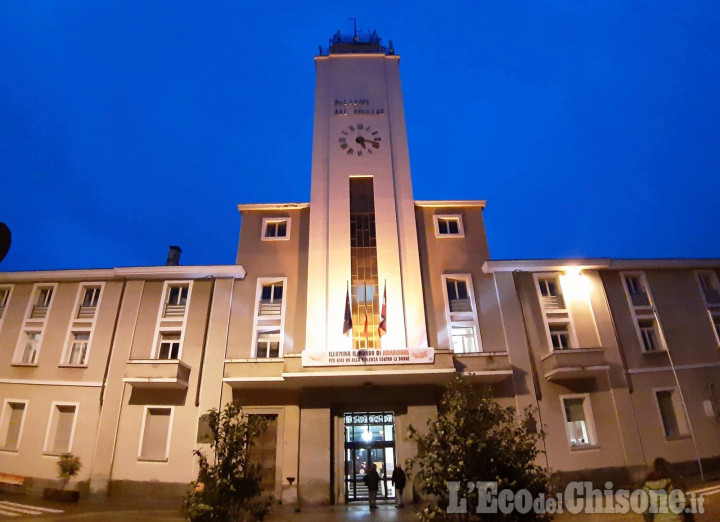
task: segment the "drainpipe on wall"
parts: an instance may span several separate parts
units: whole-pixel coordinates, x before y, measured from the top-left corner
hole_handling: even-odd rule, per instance
[[[542,415],[539,403],[542,399],[542,395],[538,380],[539,379],[534,356],[532,349],[528,332],[525,310],[518,284],[517,275],[523,271],[515,269],[512,273],[513,277],[513,282],[515,289],[517,299],[520,305],[523,327],[531,369],[531,375],[532,379],[538,418],[539,418],[541,429],[542,431],[544,424],[542,420]],[[547,469],[550,469],[545,436],[542,440]]]

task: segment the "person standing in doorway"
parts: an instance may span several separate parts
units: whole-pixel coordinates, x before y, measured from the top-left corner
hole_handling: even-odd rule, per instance
[[[364,480],[368,487],[369,493],[369,499],[370,509],[377,509],[376,501],[380,479],[380,477],[377,471],[377,468],[375,464],[371,464],[367,473]]]
[[[404,507],[403,496],[403,491],[405,487],[406,483],[406,475],[401,466],[402,465],[397,464],[393,472],[391,480],[395,488],[396,507]]]

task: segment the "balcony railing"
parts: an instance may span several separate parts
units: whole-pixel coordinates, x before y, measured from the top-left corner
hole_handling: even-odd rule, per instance
[[[177,305],[165,304],[164,317],[180,317],[184,316],[186,305]]]
[[[648,294],[644,292],[640,293],[630,295],[633,306],[637,307],[641,307],[650,306],[650,302]]]
[[[716,289],[710,288],[708,289],[704,289],[703,293],[705,297],[706,303],[709,305],[720,305],[720,292]],[[1,313],[0,316],[1,318]]]
[[[77,319],[91,319],[95,316],[96,308],[95,306],[80,306],[77,315]]]
[[[562,296],[543,296],[543,305],[546,310],[564,310],[565,308],[564,300]]]
[[[450,313],[461,312],[472,312],[471,302],[469,298],[463,299],[453,299],[449,301],[450,309]]]
[[[259,316],[277,316],[281,315],[282,302],[273,302],[269,301],[261,300],[259,304]]]
[[[35,305],[32,309],[30,317],[32,319],[41,319],[46,317],[48,309],[48,306],[41,306]]]

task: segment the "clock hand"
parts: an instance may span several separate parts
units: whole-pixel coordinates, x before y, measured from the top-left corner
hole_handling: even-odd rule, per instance
[[[355,141],[362,146],[363,149],[367,148],[366,147],[365,143],[367,140],[363,139],[365,138],[361,136],[357,136]]]

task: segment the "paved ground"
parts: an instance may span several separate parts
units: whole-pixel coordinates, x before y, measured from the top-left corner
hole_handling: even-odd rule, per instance
[[[131,501],[123,499],[85,499],[77,504],[61,504],[48,502],[38,497],[4,493],[0,493],[0,520],[30,520],[68,522],[72,521],[95,522],[136,521],[169,521],[178,522],[183,520],[175,504],[156,502]],[[398,509],[390,504],[381,504],[379,509],[370,511],[365,504],[318,507],[305,507],[298,513],[290,506],[281,506],[269,517],[268,522],[337,522],[343,521],[360,522],[417,522],[415,512],[421,508],[417,506],[408,506]],[[720,520],[720,484],[714,483],[692,488],[708,490],[705,499],[705,514],[696,515],[696,522],[715,522]],[[555,517],[556,522],[591,522],[642,521],[642,516],[634,514],[619,515],[603,514],[583,514],[573,515],[566,513]]]

